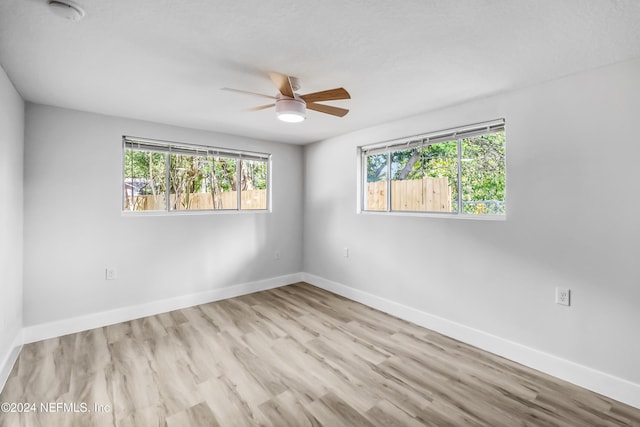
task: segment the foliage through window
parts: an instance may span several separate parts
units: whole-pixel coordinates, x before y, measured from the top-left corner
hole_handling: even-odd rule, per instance
[[[491,122],[448,130],[361,148],[363,177],[362,200],[362,211],[387,211],[443,213],[473,215],[504,215],[506,181],[504,120]]]
[[[128,137],[123,137],[123,160],[124,164],[123,189],[123,211],[163,211],[167,212],[188,211],[252,210],[268,210],[269,184],[269,154],[246,152],[209,147],[186,145]]]

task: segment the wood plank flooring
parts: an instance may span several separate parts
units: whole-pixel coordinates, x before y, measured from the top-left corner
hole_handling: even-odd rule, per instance
[[[37,404],[34,413],[0,413],[0,427],[33,426],[170,426],[425,426],[640,426],[640,410],[612,400],[301,282],[293,285],[149,317],[26,345],[23,350],[0,397],[0,402]]]

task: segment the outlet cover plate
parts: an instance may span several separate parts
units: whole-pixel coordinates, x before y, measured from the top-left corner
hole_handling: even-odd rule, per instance
[[[569,306],[570,306],[570,296],[571,292],[570,289],[562,288],[557,287],[556,290],[555,298],[555,302],[560,305]]]

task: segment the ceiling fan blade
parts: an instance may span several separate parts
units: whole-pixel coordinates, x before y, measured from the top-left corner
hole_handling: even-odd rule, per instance
[[[224,87],[220,89],[222,90],[239,93],[251,95],[258,96],[271,99],[277,99],[277,97],[269,95],[262,94],[249,91],[242,90]]]
[[[245,111],[251,112],[254,111],[258,111],[272,107],[275,107],[275,104],[267,104],[269,105],[265,105],[257,107],[246,109]]]
[[[336,88],[333,89],[312,93],[300,96],[300,97],[307,102],[318,102],[323,101],[334,100],[351,99],[350,94],[343,88]]]
[[[280,73],[270,72],[269,75],[271,79],[278,89],[282,95],[290,98],[294,98],[294,94],[291,82],[289,77]]]
[[[309,109],[328,114],[340,117],[344,116],[350,111],[347,109],[320,104],[317,104],[312,102],[306,102],[306,108]]]

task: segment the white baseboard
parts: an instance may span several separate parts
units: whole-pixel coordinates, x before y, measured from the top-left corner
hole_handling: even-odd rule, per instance
[[[312,274],[303,273],[302,277],[305,282],[382,311],[482,349],[598,393],[640,409],[640,385],[591,368],[479,330],[416,309]]]
[[[267,279],[235,285],[167,299],[155,301],[139,305],[132,306],[51,322],[29,326],[23,328],[23,339],[25,344],[109,325],[197,305],[234,297],[278,287],[297,282],[302,281],[302,273],[295,273]]]
[[[16,335],[9,349],[0,362],[0,392],[3,390],[7,380],[19,355],[22,348],[23,340],[23,334],[21,329]]]

